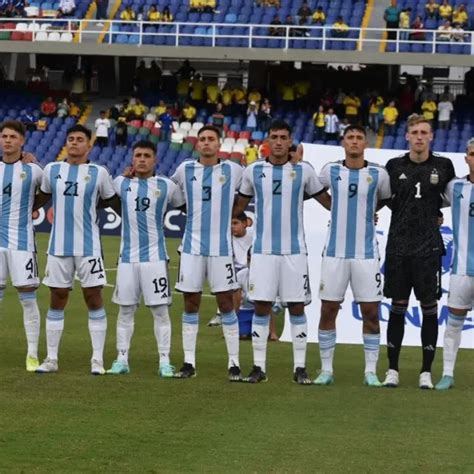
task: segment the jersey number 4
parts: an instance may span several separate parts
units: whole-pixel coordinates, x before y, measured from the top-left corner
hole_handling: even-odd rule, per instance
[[[8,185],[3,188],[2,192],[10,197],[11,197],[12,191],[12,186],[10,182]]]

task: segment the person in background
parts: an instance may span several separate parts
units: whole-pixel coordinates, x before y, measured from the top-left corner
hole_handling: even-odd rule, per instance
[[[115,130],[115,140],[116,146],[125,147],[127,146],[128,134],[128,128],[125,117],[121,116],[118,119]]]
[[[318,109],[318,111],[313,114],[313,122],[315,126],[315,138],[319,141],[324,139],[325,119],[326,115],[324,112],[324,108],[321,104]]]
[[[257,161],[258,157],[258,148],[255,143],[255,140],[251,139],[250,138],[248,145],[245,149],[245,166],[247,166]]]
[[[169,141],[171,137],[171,133],[173,132],[172,123],[174,119],[171,113],[172,109],[170,106],[168,106],[166,112],[159,116],[159,122],[161,126],[160,141]]]
[[[325,117],[325,126],[324,130],[325,134],[325,139],[328,141],[337,141],[339,136],[339,128],[340,122],[338,117],[335,113],[333,107],[329,107],[328,112]]]
[[[385,131],[385,135],[390,136],[395,135],[396,128],[396,124],[398,117],[398,111],[395,105],[395,101],[391,100],[388,106],[383,109],[384,125]]]
[[[109,120],[106,116],[106,111],[101,109],[100,113],[100,117],[95,121],[96,139],[95,144],[101,148],[107,147],[108,143],[108,134],[111,124]]]

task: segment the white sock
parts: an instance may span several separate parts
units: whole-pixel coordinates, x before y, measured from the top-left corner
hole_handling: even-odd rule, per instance
[[[19,295],[20,302],[23,308],[23,318],[28,348],[28,355],[34,358],[38,358],[38,344],[40,332],[40,315],[36,297],[36,291],[31,292],[20,292]]]
[[[323,330],[319,329],[318,334],[320,354],[321,359],[322,371],[326,372],[333,373],[333,360],[336,342],[336,329],[332,330]]]
[[[103,355],[105,343],[107,324],[106,314],[104,308],[101,308],[97,310],[89,310],[89,317],[88,324],[92,345],[93,352],[92,355],[92,359],[96,360],[99,362],[103,363]]]
[[[270,315],[262,316],[254,314],[252,321],[252,342],[254,361],[254,365],[260,367],[263,372],[266,372],[266,358],[267,344],[269,333]]]
[[[159,358],[159,365],[169,365],[170,361],[169,353],[170,355],[171,335],[171,324],[169,314],[169,310],[167,305],[150,306],[150,309],[154,319],[154,332],[158,350]]]
[[[239,328],[237,316],[235,312],[236,311],[232,311],[228,313],[221,313],[223,333],[225,338],[227,348],[228,356],[228,368],[235,366],[240,367],[239,358]]]
[[[58,360],[58,351],[61,338],[64,326],[64,310],[49,309],[47,313],[46,322],[47,355],[48,358],[54,360]]]
[[[456,316],[449,311],[446,329],[444,334],[443,351],[443,375],[445,375],[453,377],[455,364],[458,350],[460,345],[465,317],[461,316]]]
[[[380,334],[363,334],[363,338],[365,361],[365,373],[376,373],[376,367],[379,355],[380,339]]]
[[[184,358],[184,362],[190,364],[196,368],[195,361],[196,343],[198,331],[199,323],[199,313],[183,313],[182,320],[182,334],[183,342]]]
[[[294,371],[299,367],[303,368],[305,367],[307,343],[307,320],[305,314],[296,316],[290,314],[291,332],[293,348],[294,366]]]
[[[137,306],[135,305],[119,305],[119,312],[117,320],[116,336],[117,340],[117,361],[122,362],[128,365],[128,357],[131,339],[134,331],[134,317]]]

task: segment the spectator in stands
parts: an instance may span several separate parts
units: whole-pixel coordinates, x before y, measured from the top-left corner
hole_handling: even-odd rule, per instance
[[[204,5],[203,11],[206,13],[211,13],[211,14],[215,13],[217,5],[217,4],[216,0],[202,0]]]
[[[463,28],[460,24],[456,23],[453,25],[452,32],[452,40],[456,42],[463,42],[467,40],[468,36]]]
[[[269,36],[282,36],[284,35],[284,31],[282,28],[278,28],[273,26],[269,28],[269,33],[268,31]],[[282,25],[282,23],[278,14],[275,14],[274,18],[270,24],[273,25]]]
[[[136,14],[133,10],[131,5],[129,5],[121,12],[120,17],[120,19],[124,21],[131,21],[136,20]]]
[[[158,105],[155,109],[154,111],[157,117],[158,117],[165,113],[167,108],[165,103],[164,100],[160,100]]]
[[[49,96],[41,103],[40,108],[41,113],[43,117],[54,117],[56,114],[57,108],[56,104],[51,96]]]
[[[136,98],[137,99],[132,99],[129,104],[129,105],[125,111],[129,120],[143,120],[146,111],[146,107],[141,103],[140,99]]]
[[[99,146],[102,149],[108,145],[108,135],[111,124],[109,120],[106,116],[106,111],[101,109],[100,113],[100,117],[96,119],[95,124],[96,136],[95,145]]]
[[[325,117],[325,129],[324,127],[325,137],[326,141],[336,141],[338,140],[340,120],[335,113],[333,107],[330,107]]]
[[[318,25],[324,25],[326,22],[326,16],[321,6],[318,6],[315,12],[313,13],[312,18],[312,23]]]
[[[257,161],[258,157],[258,148],[254,140],[250,139],[246,148],[245,149],[245,166],[247,166]]]
[[[245,87],[240,83],[234,86],[233,91],[233,95],[234,105],[233,107],[237,115],[245,115],[248,107],[247,106],[248,102],[247,101],[247,91]]]
[[[24,125],[27,130],[31,132],[36,130],[37,128],[37,124],[36,119],[31,109],[29,108],[24,111],[25,112],[21,115],[20,120]]]
[[[397,117],[398,119],[398,111],[395,105],[395,101],[391,100],[388,106],[383,109],[384,125],[384,131],[386,136],[395,136]]]
[[[291,27],[288,30],[288,36],[293,36],[294,34],[294,29],[292,28],[295,24],[294,20],[292,16],[293,15],[287,15],[285,19],[284,25]],[[285,35],[286,37],[287,32],[286,28],[285,31]]]
[[[190,87],[190,98],[194,105],[199,108],[205,104],[204,98],[204,94],[206,87],[204,83],[200,74],[196,74],[193,78]]]
[[[438,104],[438,125],[440,129],[448,130],[450,125],[450,118],[453,111],[454,110],[452,102],[447,99],[443,98]]]
[[[234,92],[232,86],[227,82],[224,87],[221,93],[221,102],[223,107],[222,112],[226,115],[232,115],[233,102],[234,96]]]
[[[79,106],[73,102],[70,102],[69,115],[70,116],[75,118],[79,118],[81,114],[81,110]]]
[[[73,0],[60,0],[59,5],[57,12],[57,16],[58,18],[70,16],[74,15],[76,8],[75,1]]]
[[[318,109],[318,111],[313,114],[313,121],[315,128],[315,139],[319,141],[324,139],[325,121],[326,114],[324,112],[324,108],[321,104]]]
[[[359,113],[359,109],[361,105],[360,99],[355,94],[355,92],[351,92],[348,96],[345,97],[343,104],[345,107],[345,116],[350,124],[357,124],[358,120]]]
[[[417,16],[415,20],[411,26],[411,30],[415,30],[410,33],[410,40],[415,41],[421,41],[425,40],[424,24],[423,23],[422,18],[421,16]]]
[[[395,29],[399,27],[399,20],[400,10],[397,4],[397,0],[391,0],[390,6],[385,9],[384,15],[384,19],[386,23],[386,29]],[[396,31],[387,31],[387,40],[396,40]]]
[[[100,20],[106,20],[107,18],[108,2],[110,0],[95,0],[96,6],[96,18],[99,22],[95,24],[98,26],[102,28],[103,24]]]
[[[161,17],[161,14],[157,9],[155,5],[151,5],[146,18],[147,21],[160,21]]]
[[[347,118],[344,118],[339,124],[339,135],[340,139],[342,139],[344,135],[345,130],[350,126],[350,124]]]
[[[163,10],[163,11],[161,15],[161,21],[164,22],[172,22],[174,19],[173,15],[172,15],[168,6],[166,6]]]
[[[26,16],[25,7],[27,4],[26,0],[9,0],[7,3],[4,16],[9,17],[24,17]]]
[[[259,159],[262,160],[266,159],[270,157],[270,149],[268,141],[268,138],[267,138],[263,140],[263,141],[260,145],[258,151]]]
[[[181,66],[176,72],[176,75],[182,79],[192,79],[196,72],[195,68],[191,65],[189,60],[186,59]]]
[[[467,25],[468,21],[468,14],[467,12],[464,4],[460,4],[458,8],[454,10],[453,15],[453,23],[457,23],[463,27]]]
[[[260,92],[256,88],[252,88],[248,94],[247,99],[249,103],[253,101],[259,106],[262,99]]]
[[[188,102],[186,102],[182,110],[182,119],[189,122],[194,123],[197,113],[197,109]]]
[[[450,5],[448,0],[442,0],[442,4],[440,5],[438,10],[439,12],[439,16],[440,18],[445,20],[447,19],[451,19],[453,10],[451,5]]]
[[[222,136],[223,132],[225,115],[222,113],[223,107],[222,102],[218,102],[216,105],[215,112],[212,114],[210,123],[220,131],[220,135]]]
[[[195,13],[195,12],[199,13],[202,12],[203,7],[203,3],[202,0],[190,0],[189,3],[189,11]]]
[[[260,6],[271,7],[280,8],[281,4],[280,5],[280,0],[260,0],[256,3]]]
[[[190,90],[191,84],[191,79],[182,77],[181,78],[177,83],[176,90],[178,98],[178,103],[182,106],[188,98]]]
[[[454,102],[454,97],[452,93],[451,93],[448,85],[446,85],[443,90],[443,92],[440,96],[440,99],[438,100],[443,101]]]
[[[210,83],[206,88],[206,92],[207,106],[209,111],[211,111],[215,110],[216,106],[216,104],[220,101],[221,93],[221,92],[217,84],[218,83]]]
[[[452,29],[450,20],[446,20],[443,24],[438,27],[437,40],[440,41],[451,41],[452,39]]]
[[[59,104],[57,108],[57,116],[61,118],[67,117],[69,115],[70,107],[69,103],[67,98],[64,98]]]
[[[336,21],[332,26],[332,36],[338,38],[344,38],[348,36],[349,32],[349,28],[347,24],[344,21],[342,16],[339,16]]]
[[[401,11],[399,18],[399,27],[401,30],[399,33],[399,39],[402,41],[407,41],[409,38],[409,34],[408,30],[410,29],[410,25],[411,13],[412,9],[410,8],[406,8]]]
[[[259,130],[265,133],[269,130],[270,125],[273,119],[272,114],[272,106],[268,98],[265,98],[262,104],[259,112],[258,121],[258,126]]]
[[[310,35],[310,31],[306,28],[294,28],[293,31],[293,36],[298,37],[309,37]],[[301,26],[307,26],[308,22],[307,18],[305,17],[301,17],[298,21],[298,25]]]
[[[312,11],[307,2],[305,0],[302,5],[299,9],[297,13],[299,19],[304,18],[306,24],[306,20],[312,15]]]
[[[296,90],[294,84],[291,79],[287,79],[285,83],[282,86],[282,91],[281,89],[282,97],[282,101],[283,105],[286,110],[292,110],[295,108]]]
[[[161,127],[160,137],[161,141],[169,141],[171,137],[172,129],[173,118],[172,113],[172,107],[168,106],[165,113],[161,114],[158,119]]]
[[[421,106],[421,110],[424,118],[428,121],[433,125],[436,111],[437,111],[437,106],[435,101],[431,98],[427,98],[422,104]]]
[[[374,134],[378,132],[380,124],[380,117],[382,113],[384,102],[383,98],[375,91],[371,96],[369,102],[369,127],[373,130]]]
[[[124,116],[119,116],[118,119],[115,129],[115,140],[116,146],[125,147],[127,146],[128,131],[128,127]]]
[[[425,4],[425,8],[426,16],[429,18],[437,18],[438,14],[439,6],[436,1],[437,0],[430,0]]]
[[[247,110],[246,130],[251,132],[256,131],[257,127],[258,107],[256,102],[255,101],[251,101]]]

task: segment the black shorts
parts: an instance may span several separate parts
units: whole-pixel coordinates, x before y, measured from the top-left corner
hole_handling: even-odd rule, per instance
[[[391,255],[386,254],[385,269],[384,295],[388,298],[395,300],[408,300],[413,289],[417,300],[424,303],[431,303],[441,298],[441,262],[442,256],[438,254],[434,254],[420,257]]]

